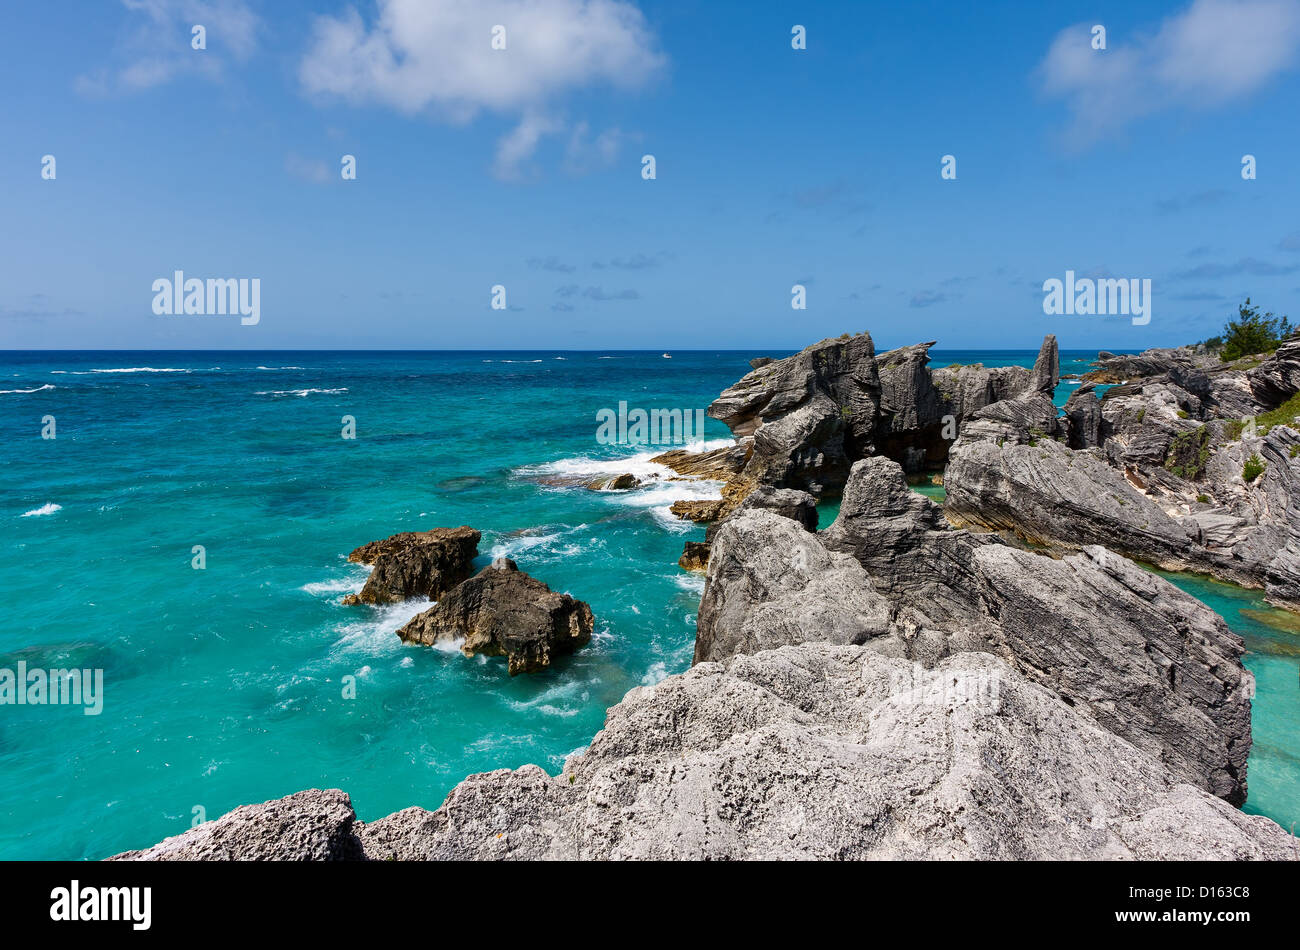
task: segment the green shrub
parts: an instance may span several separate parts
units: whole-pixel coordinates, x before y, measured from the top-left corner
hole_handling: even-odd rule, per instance
[[[1293,459],[1300,455],[1300,443],[1291,445],[1289,452],[1289,457]]]
[[[1189,414],[1186,410],[1180,409],[1177,412],[1178,417],[1182,419],[1189,419]]]
[[[1177,477],[1192,481],[1200,479],[1204,474],[1210,456],[1208,428],[1200,425],[1198,428],[1178,433],[1172,440],[1164,462],[1165,468]]]
[[[1280,343],[1297,329],[1291,325],[1287,317],[1276,317],[1271,312],[1261,315],[1257,306],[1253,306],[1248,297],[1244,304],[1240,305],[1238,319],[1227,321],[1223,331],[1223,346],[1220,352],[1220,359],[1226,362],[1257,353],[1272,353]]]
[[[1204,494],[1198,494],[1196,499],[1198,503],[1207,504],[1210,502],[1209,496]]]
[[[1252,454],[1243,466],[1242,475],[1243,479],[1248,483],[1252,482],[1265,471],[1266,465],[1257,454]]]

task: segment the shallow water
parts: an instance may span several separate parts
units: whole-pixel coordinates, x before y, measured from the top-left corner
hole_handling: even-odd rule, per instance
[[[1267,815],[1289,829],[1300,828],[1300,616],[1268,605],[1259,591],[1251,591],[1197,575],[1156,572],[1215,610],[1246,643],[1245,665],[1256,676],[1256,696],[1252,712],[1253,745],[1248,764],[1248,800],[1244,809],[1250,813]]]
[[[702,578],[676,568],[683,542],[704,532],[667,512],[672,500],[708,496],[710,486],[661,479],[633,493],[597,493],[572,482],[620,472],[668,475],[647,461],[656,451],[597,444],[595,413],[625,400],[631,407],[701,409],[746,371],[754,352],[644,353],[116,353],[0,354],[0,523],[0,584],[10,595],[0,639],[0,666],[103,668],[106,694],[101,716],[64,706],[0,706],[0,858],[97,858],[185,831],[194,820],[310,787],[342,787],[366,820],[415,804],[435,809],[456,783],[472,772],[536,763],[554,773],[601,728],[606,708],[634,687],[689,668]],[[505,553],[538,578],[591,603],[598,626],[592,645],[542,675],[508,678],[502,661],[402,645],[393,631],[427,604],[344,608],[338,599],[361,586],[366,570],[345,561],[351,548],[393,532],[465,523],[484,531],[480,563]],[[1261,675],[1255,742],[1295,750],[1294,669],[1289,680]],[[1251,795],[1290,815],[1295,802],[1257,778],[1252,758]],[[952,361],[1031,364],[1034,354],[952,354]],[[343,415],[356,417],[357,439],[340,439]],[[57,439],[39,437],[45,415],[56,417]],[[206,548],[206,570],[191,568],[195,544]],[[726,428],[709,419],[705,440],[725,438]],[[355,677],[355,698],[344,698],[345,677]],[[834,502],[823,507],[821,526],[833,521]]]

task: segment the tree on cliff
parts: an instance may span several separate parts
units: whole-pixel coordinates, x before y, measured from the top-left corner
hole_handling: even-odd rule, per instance
[[[1281,341],[1292,335],[1298,328],[1292,325],[1286,316],[1277,317],[1271,312],[1261,315],[1258,306],[1251,305],[1249,297],[1240,307],[1237,320],[1231,319],[1225,324],[1222,335],[1205,342],[1209,345],[1221,344],[1220,360],[1229,361],[1257,353],[1270,353],[1276,350]]]

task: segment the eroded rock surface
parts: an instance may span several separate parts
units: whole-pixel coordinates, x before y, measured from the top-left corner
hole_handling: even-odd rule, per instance
[[[358,547],[349,556],[349,561],[370,565],[373,569],[359,594],[349,595],[342,600],[346,604],[388,604],[415,597],[437,599],[470,576],[481,533],[467,526],[455,528],[439,528],[423,532],[405,532]]]
[[[367,858],[374,860],[607,859],[1288,859],[1291,837],[1269,819],[1247,815],[1191,785],[990,654],[965,654],[944,659],[934,670],[851,646],[805,644],[695,667],[651,687],[636,688],[609,712],[604,730],[554,778],[535,766],[473,775],[456,787],[436,812],[413,807],[353,828]],[[243,826],[225,854],[280,856],[274,827]],[[170,840],[178,852],[201,828]]]
[[[589,605],[566,594],[554,592],[544,583],[519,570],[514,561],[500,557],[480,573],[457,586],[431,608],[416,616],[396,632],[404,642],[428,645],[460,642],[464,655],[505,656],[510,676],[547,669],[556,657],[571,653],[590,641],[594,619]]]
[[[855,464],[836,522],[820,536],[801,531],[789,521],[763,512],[743,513],[722,527],[713,546],[697,629],[697,663],[807,640],[862,644],[870,650],[913,659],[931,666],[951,654],[974,651],[995,654],[1111,731],[1159,759],[1177,775],[1238,805],[1245,800],[1253,677],[1241,664],[1242,642],[1210,608],[1124,558],[1095,546],[1061,560],[1006,545],[993,536],[948,528],[938,505],[908,489],[899,465],[877,457]]]

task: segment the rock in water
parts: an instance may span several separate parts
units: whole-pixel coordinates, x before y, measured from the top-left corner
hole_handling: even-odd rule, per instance
[[[933,670],[854,647],[806,644],[697,666],[688,672],[630,692],[608,714],[604,730],[554,778],[535,766],[473,775],[456,787],[437,811],[410,808],[352,828],[370,860],[565,859],[991,859],[1288,860],[1294,848],[1290,836],[1269,819],[1245,814],[1180,779],[1161,764],[989,654],[965,654],[944,660]],[[197,857],[284,856],[273,823],[225,828],[229,815],[214,824],[230,845],[221,852],[189,853]],[[170,841],[174,854],[205,833],[206,825]]]
[[[634,489],[641,485],[641,480],[629,472],[621,475],[595,480],[588,483],[587,488],[598,491],[621,491]]]
[[[545,584],[520,571],[514,561],[500,557],[488,567],[444,596],[435,606],[417,616],[396,632],[404,642],[430,645],[464,640],[461,649],[465,655],[506,656],[509,675],[538,672],[550,666],[554,657],[570,653],[589,642],[594,625],[591,607],[567,594],[555,593]]]
[[[454,528],[439,528],[423,532],[405,532],[359,547],[348,556],[350,561],[374,566],[360,594],[345,596],[343,604],[388,604],[415,597],[426,597],[435,600],[472,575],[472,561],[477,555],[477,545],[481,538],[480,532],[466,526]]]

